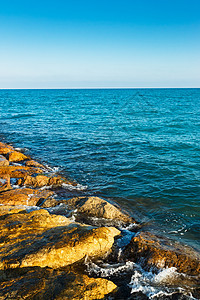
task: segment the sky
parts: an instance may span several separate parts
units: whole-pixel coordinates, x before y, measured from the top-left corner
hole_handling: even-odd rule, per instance
[[[25,0],[14,0],[6,1],[0,0],[0,88],[94,88],[113,87],[118,88],[125,87],[200,87],[200,0],[194,0],[95,0],[47,0]]]

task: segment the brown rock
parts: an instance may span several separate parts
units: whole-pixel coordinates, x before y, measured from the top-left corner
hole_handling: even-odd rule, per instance
[[[0,178],[0,192],[8,190],[12,188],[10,184],[10,176],[8,175],[1,175]]]
[[[9,166],[5,167],[0,167],[0,178],[3,175],[8,175],[12,178],[24,178],[25,176],[37,173],[42,173],[42,170],[37,168],[28,167],[22,166]]]
[[[122,222],[129,223],[133,222],[133,219],[129,216],[121,211],[120,209],[106,201],[98,197],[77,197],[70,199],[66,202],[69,208],[72,209],[77,209],[77,214],[78,212],[79,217],[85,217],[85,216],[101,218],[109,219]]]
[[[28,158],[28,157],[22,153],[17,151],[11,151],[13,152],[9,152],[7,155],[8,160],[11,162],[17,162],[25,160],[29,159]]]
[[[101,257],[107,253],[111,248],[114,241],[114,237],[120,234],[120,231],[113,227],[108,228],[104,227],[96,228],[76,223],[70,223],[69,219],[63,216],[50,215],[46,210],[37,210],[30,213],[25,213],[21,212],[17,213],[4,215],[4,217],[0,219],[0,242],[0,269],[4,270],[10,268],[37,266],[57,268],[69,265],[82,259],[86,256],[95,257]]]
[[[27,299],[31,300],[58,299],[77,299],[75,300],[103,299],[105,295],[116,289],[116,285],[110,281],[105,279],[99,278],[98,279],[90,278],[86,275],[78,273],[72,268],[68,267],[56,270],[50,268],[30,267],[28,268],[19,268],[12,270],[0,271],[0,299]]]
[[[26,205],[33,206],[38,205],[44,200],[54,195],[55,194],[51,191],[43,190],[44,191],[27,188],[23,188],[25,189],[14,189],[0,193],[0,202],[1,204],[12,205]]]
[[[45,169],[47,168],[43,165],[33,160],[29,160],[25,162],[25,165],[29,167],[34,167],[44,169]]]
[[[11,146],[7,144],[5,144],[1,142],[0,143],[0,154],[3,154],[4,155],[14,150],[15,149]]]
[[[40,175],[33,177],[28,175],[22,179],[19,180],[18,183],[20,186],[25,185],[23,186],[40,187],[48,186],[57,187],[62,186],[63,183],[73,184],[66,179],[60,176],[52,176],[54,177],[44,175]]]
[[[0,205],[0,216],[6,215],[9,214],[13,214],[21,212],[27,212],[24,209],[20,208],[20,205],[19,207],[15,206],[4,205]]]
[[[173,242],[162,237],[156,236],[148,232],[141,232],[140,234],[133,238],[130,244],[126,248],[124,252],[124,256],[129,259],[136,261],[141,261],[143,265],[149,267],[156,266],[157,268],[176,267],[178,272],[185,273],[189,275],[198,275],[200,271],[200,257],[198,253],[191,248],[181,244]]]
[[[0,166],[4,166],[2,167],[6,166],[9,166],[9,162],[4,156],[0,155]]]

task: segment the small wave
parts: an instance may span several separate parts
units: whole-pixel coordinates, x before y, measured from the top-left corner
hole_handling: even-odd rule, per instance
[[[186,296],[188,296],[188,300],[194,300],[197,298],[194,298],[189,290],[189,288],[186,290],[182,288],[179,287],[175,288],[175,282],[181,279],[181,277],[185,277],[186,275],[177,272],[175,267],[174,267],[163,269],[156,274],[151,271],[148,272],[143,270],[140,266],[137,266],[138,268],[132,276],[129,285],[132,288],[131,293],[140,292],[144,293],[145,295],[149,297],[149,299],[153,299],[162,296],[170,296],[178,292],[183,294]]]
[[[87,272],[91,275],[95,274],[96,275],[102,277],[109,277],[113,275],[116,275],[127,272],[134,269],[135,265],[135,263],[130,261],[128,261],[125,263],[109,264],[103,264],[102,267],[101,267],[94,263],[90,261],[89,262],[87,257],[85,263],[87,267]]]
[[[15,150],[23,153],[24,152],[30,150],[26,148],[22,148],[18,147],[16,148],[15,149]]]
[[[89,186],[84,186],[80,184],[78,184],[75,186],[74,186],[70,184],[63,183],[62,186],[63,188],[71,191],[74,190],[82,191],[87,189],[88,187]]]

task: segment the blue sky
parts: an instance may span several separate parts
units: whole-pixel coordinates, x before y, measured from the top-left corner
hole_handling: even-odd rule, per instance
[[[114,0],[101,1],[79,0],[70,1],[66,0],[48,1],[44,0],[38,1],[12,0],[8,1],[1,1],[0,6],[0,88],[62,88],[85,87],[200,87],[200,0],[126,0],[122,1]]]

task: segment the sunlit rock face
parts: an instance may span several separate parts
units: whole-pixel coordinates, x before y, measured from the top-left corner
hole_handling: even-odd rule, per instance
[[[14,149],[12,146],[11,146],[7,144],[0,142],[0,154],[6,155],[8,153],[15,150]]]
[[[116,285],[110,281],[105,279],[99,278],[98,279],[90,278],[87,275],[78,273],[70,267],[54,270],[50,268],[30,267],[28,268],[20,268],[4,271],[0,271],[0,299],[55,299],[59,300],[64,299],[74,299],[78,300],[85,299],[103,299],[105,295],[116,289]]]
[[[23,178],[27,176],[28,175],[37,174],[42,172],[42,170],[37,168],[30,167],[24,166],[9,166],[1,167],[0,165],[0,178],[3,175],[8,175],[12,178]]]
[[[71,182],[67,180],[67,179],[60,176],[50,176],[42,175],[32,176],[28,175],[23,178],[24,179],[19,179],[18,183],[21,187],[22,186],[39,187],[49,186],[54,187],[58,187],[62,186],[63,183],[72,184],[74,185],[75,184]]]
[[[35,206],[46,199],[53,196],[54,194],[52,191],[27,188],[23,188],[25,189],[14,189],[6,191],[0,194],[0,204],[11,205],[22,205]]]
[[[0,233],[0,240],[4,242],[0,246],[0,269],[35,266],[58,268],[64,266],[69,265],[82,259],[86,256],[97,257],[103,257],[111,248],[114,241],[114,237],[120,234],[120,231],[113,227],[106,228],[106,227],[95,228],[90,226],[82,225],[78,223],[71,223],[70,220],[63,216],[51,215],[45,210],[39,210],[28,213],[22,211],[15,213],[6,214],[4,209],[4,217],[0,219],[1,232]]]
[[[0,167],[10,166],[9,165],[9,161],[2,155],[0,155]]]
[[[22,153],[17,151],[12,151],[8,153],[7,156],[8,160],[11,162],[18,162],[23,161],[28,159],[28,157]]]

